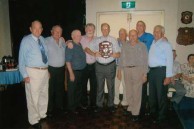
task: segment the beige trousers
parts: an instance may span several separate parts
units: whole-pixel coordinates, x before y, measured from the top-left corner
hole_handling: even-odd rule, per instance
[[[34,124],[38,123],[38,122],[41,118],[45,118],[46,116],[47,109],[48,103],[48,83],[49,77],[48,70],[41,70],[30,68],[27,67],[26,69],[28,74],[30,78],[30,83],[25,83],[25,88],[27,101],[28,115],[29,123],[33,125]]]
[[[120,87],[122,84],[123,88],[123,98],[121,102],[121,105],[126,106],[128,105],[126,98],[126,92],[124,78],[124,74],[122,69],[121,72],[121,76],[122,76],[120,81],[117,77],[118,69],[118,65],[116,71],[115,84],[115,89],[114,104],[117,105],[118,105],[120,101],[119,97],[120,91]]]
[[[128,109],[126,110],[131,111],[132,115],[139,115],[141,103],[142,86],[143,82],[143,75],[142,68],[140,67],[134,67],[130,68],[126,67],[124,69],[124,77],[126,88],[126,96],[128,104]]]

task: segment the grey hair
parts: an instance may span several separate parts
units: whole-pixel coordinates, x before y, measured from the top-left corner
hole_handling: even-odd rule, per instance
[[[123,28],[120,28],[119,33],[120,35],[121,31],[124,31],[127,36],[127,30]]]
[[[160,25],[156,25],[154,28],[154,31],[157,27],[158,28],[163,32],[161,33],[165,34],[165,30],[164,26]]]
[[[59,25],[55,25],[53,26],[51,31],[52,31],[56,28],[58,27],[63,31],[62,27]]]
[[[71,36],[73,36],[78,32],[82,33],[81,32],[81,31],[77,29],[76,29],[72,31]]]
[[[92,23],[87,23],[85,26],[85,28],[89,27],[93,27],[95,30],[95,25]]]

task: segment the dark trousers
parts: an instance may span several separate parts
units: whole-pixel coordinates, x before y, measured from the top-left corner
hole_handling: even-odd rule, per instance
[[[163,83],[166,76],[166,67],[158,67],[156,68],[151,68],[149,74],[149,98],[150,110],[151,114],[155,116],[158,120],[162,120],[165,119],[167,110],[167,94],[168,86],[164,86]]]
[[[82,83],[83,85],[82,80],[83,70],[73,70],[75,76],[75,80],[74,81],[70,81],[69,76],[68,79],[68,110],[73,111],[75,111],[78,106],[80,106],[81,102],[82,94]]]
[[[96,76],[95,67],[95,63],[93,64],[87,64],[86,68],[84,69],[83,80],[82,95],[82,105],[88,105],[87,89],[88,79],[90,82],[90,92],[89,96],[90,102],[90,106],[94,106],[96,105],[96,101],[97,87]]]
[[[50,74],[49,85],[49,96],[48,107],[48,111],[53,111],[54,108],[61,109],[63,110],[64,106],[64,85],[65,73],[65,69],[64,65],[63,67],[54,67],[50,66],[49,65],[48,70]]]
[[[108,107],[110,107],[114,106],[114,87],[115,81],[116,67],[116,63],[114,62],[112,63],[107,65],[103,65],[98,63],[96,63],[96,69],[97,85],[97,106],[99,107],[103,107],[104,97],[104,92],[105,80],[106,78],[108,93]]]
[[[148,101],[147,88],[148,80],[143,84],[142,89],[142,95],[141,108],[140,113],[142,114],[146,114],[144,113],[148,112],[148,107],[149,109],[148,104],[149,102]],[[149,78],[149,74],[147,74],[148,79]]]
[[[194,114],[193,116],[194,112],[194,98],[192,98],[184,96],[180,102],[179,104],[175,103],[174,104],[175,111],[176,111],[182,124],[184,128],[185,129],[194,129]]]

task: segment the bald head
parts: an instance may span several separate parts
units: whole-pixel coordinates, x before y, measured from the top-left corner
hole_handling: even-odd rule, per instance
[[[71,34],[72,40],[76,43],[80,43],[81,38],[81,34],[80,30],[73,30]]]
[[[130,43],[137,43],[138,41],[138,32],[135,30],[133,29],[129,31],[129,37]]]

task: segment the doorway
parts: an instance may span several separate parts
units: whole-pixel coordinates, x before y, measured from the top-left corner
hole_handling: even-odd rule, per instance
[[[137,21],[141,20],[145,22],[146,24],[146,32],[152,33],[155,25],[164,25],[164,11],[134,11],[132,12],[101,12],[97,13],[97,36],[101,36],[101,24],[105,22],[109,24],[111,29],[110,34],[112,36],[116,38],[118,37],[118,32],[120,28],[124,28],[128,31],[132,29],[136,29],[136,25]]]
[[[120,29],[121,28],[125,28],[129,33],[129,30],[134,29],[136,29],[136,25],[137,21],[141,20],[145,22],[146,26],[146,32],[153,33],[153,30],[154,26],[159,25],[164,25],[164,11],[133,11],[129,12],[125,11],[127,12],[98,12],[97,15],[97,21],[96,30],[97,36],[101,36],[101,24],[106,22],[107,23],[110,25],[110,35],[116,38],[118,38],[118,33]],[[120,92],[122,95],[123,88],[121,84],[120,88]],[[107,87],[105,83],[105,93],[107,93]]]

